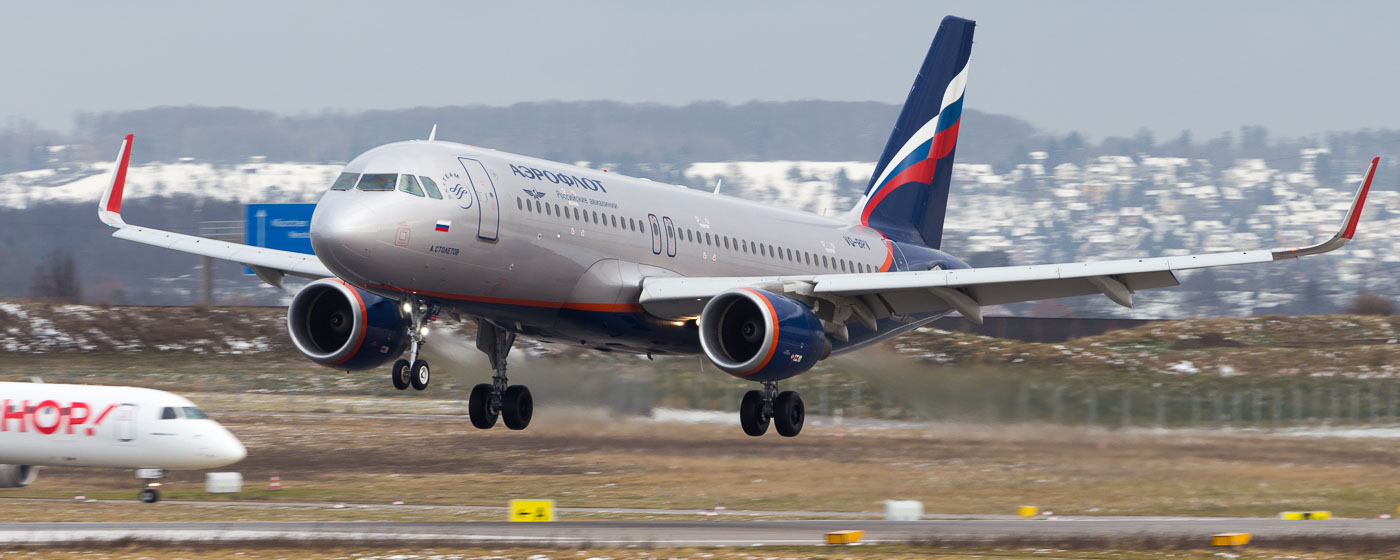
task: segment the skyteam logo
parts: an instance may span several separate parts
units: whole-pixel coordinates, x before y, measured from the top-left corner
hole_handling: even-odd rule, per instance
[[[945,90],[939,112],[920,127],[896,153],[891,162],[881,173],[878,180],[862,202],[861,223],[868,226],[871,213],[880,201],[898,187],[911,182],[930,183],[938,160],[948,156],[956,145],[969,65],[964,65]]]

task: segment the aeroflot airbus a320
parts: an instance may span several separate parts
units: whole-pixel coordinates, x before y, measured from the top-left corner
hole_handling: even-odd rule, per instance
[[[288,308],[288,327],[296,347],[314,362],[341,370],[374,369],[394,361],[391,376],[397,388],[426,387],[430,368],[418,355],[429,322],[443,311],[471,317],[479,327],[475,345],[489,356],[495,375],[470,391],[469,412],[473,425],[488,429],[502,416],[507,428],[524,429],[534,410],[528,388],[507,383],[506,357],[517,334],[601,350],[653,354],[703,354],[725,373],[762,384],[742,397],[739,420],[747,435],[762,435],[772,421],[782,436],[798,435],[804,420],[804,402],[794,391],[778,392],[777,382],[805,372],[828,356],[883,341],[954,311],[980,323],[982,306],[1098,293],[1129,307],[1135,291],[1178,285],[1177,271],[1288,259],[1335,250],[1353,238],[1376,163],[1374,159],[1337,235],[1311,247],[1092,262],[974,269],[940,248],[975,22],[948,16],[941,24],[863,197],[846,216],[828,217],[781,209],[716,194],[434,139],[393,143],[372,149],[351,161],[316,206],[309,232],[315,256],[245,246],[124,224],[119,211],[132,138],[128,135],[98,213],[116,237],[241,263],[275,286],[288,274],[315,279],[297,294]]]

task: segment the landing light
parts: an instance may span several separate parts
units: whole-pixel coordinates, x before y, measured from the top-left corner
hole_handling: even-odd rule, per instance
[[[413,309],[412,303],[405,301],[402,306],[404,313],[411,313]]]
[[[426,337],[427,336],[429,332],[429,328],[426,326],[424,326],[420,328],[420,335],[424,337]]]

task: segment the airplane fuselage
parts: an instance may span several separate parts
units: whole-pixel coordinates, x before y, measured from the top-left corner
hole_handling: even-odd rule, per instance
[[[311,226],[312,246],[325,265],[341,278],[374,293],[395,298],[412,293],[468,315],[483,317],[528,336],[606,350],[691,354],[701,352],[694,320],[662,319],[646,313],[637,302],[644,276],[766,276],[966,268],[962,261],[935,249],[890,241],[874,230],[837,217],[826,217],[613,173],[447,142],[410,141],[380,146],[347,163],[344,173],[364,177],[360,186],[328,191],[319,202]],[[849,342],[834,345],[837,352],[870,344],[927,322],[933,315],[882,320],[878,332],[853,326]],[[401,190],[404,174],[415,184]]]
[[[125,468],[194,469],[218,467],[239,461],[247,454],[244,446],[224,427],[203,415],[190,401],[177,395],[154,389],[62,384],[0,382],[0,463],[39,466],[75,466]]]

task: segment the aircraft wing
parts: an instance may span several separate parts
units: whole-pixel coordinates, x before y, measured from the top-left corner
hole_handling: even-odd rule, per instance
[[[125,137],[110,181],[99,203],[98,214],[102,222],[117,229],[113,234],[114,237],[188,253],[241,263],[251,268],[261,279],[280,288],[283,276],[288,274],[312,279],[336,276],[313,255],[264,248],[131,225],[124,222],[120,212],[125,179],[128,170],[133,134]]]
[[[817,300],[833,303],[832,319],[844,325],[846,320],[859,321],[874,329],[876,319],[897,315],[954,310],[980,324],[983,306],[1101,293],[1120,305],[1131,307],[1133,292],[1179,285],[1176,272],[1210,267],[1268,262],[1324,253],[1341,247],[1353,239],[1379,158],[1374,158],[1338,232],[1326,241],[1306,247],[1091,262],[951,270],[756,277],[652,277],[644,279],[640,302],[648,312],[667,318],[695,317],[708,299],[731,288],[750,287],[765,289],[810,302]]]

